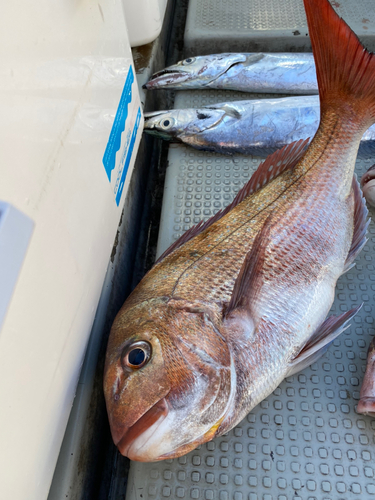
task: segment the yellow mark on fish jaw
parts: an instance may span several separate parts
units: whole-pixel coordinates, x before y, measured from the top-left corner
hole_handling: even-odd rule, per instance
[[[212,439],[215,435],[218,429],[222,423],[225,417],[225,415],[223,415],[203,436],[204,441],[203,439],[202,443],[207,441],[208,440]]]
[[[160,461],[160,460],[176,458],[186,454],[193,450],[198,446],[213,439],[217,431],[226,416],[224,415],[204,434],[197,439],[190,443],[182,446],[171,452],[166,454],[162,455],[153,461]]]

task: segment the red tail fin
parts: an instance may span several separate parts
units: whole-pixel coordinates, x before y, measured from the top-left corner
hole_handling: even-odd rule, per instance
[[[375,120],[375,55],[367,51],[345,21],[338,16],[327,0],[304,0],[306,15],[316,66],[322,112],[329,107],[336,107],[343,103],[351,105],[359,116],[366,123],[372,124]]]

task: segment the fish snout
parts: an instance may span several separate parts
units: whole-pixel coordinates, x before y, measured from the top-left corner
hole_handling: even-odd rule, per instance
[[[152,451],[147,446],[149,439],[156,431],[158,426],[162,423],[169,413],[168,405],[164,397],[141,417],[131,427],[119,429],[111,426],[112,437],[121,454],[135,461],[156,461],[158,457],[153,455]]]
[[[366,369],[360,392],[360,399],[357,406],[357,413],[368,415],[375,417],[375,337],[371,342],[369,346],[368,352]]]
[[[172,87],[188,80],[190,75],[187,72],[174,70],[162,70],[162,71],[155,73],[152,77],[147,83],[143,85],[143,88],[149,90]]]
[[[362,397],[358,403],[357,408],[357,413],[367,415],[373,417],[375,417],[375,397]]]

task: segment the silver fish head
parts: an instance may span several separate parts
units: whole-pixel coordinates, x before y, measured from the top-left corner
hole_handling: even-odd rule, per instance
[[[224,73],[231,67],[236,64],[246,61],[246,55],[242,54],[228,53],[216,54],[204,56],[190,57],[184,60],[180,61],[176,64],[168,67],[161,71],[154,74],[148,83],[142,87],[148,90],[162,88],[177,89],[183,84],[183,88],[197,88],[197,83],[199,87],[204,87]]]
[[[218,109],[200,108],[202,109],[178,109],[167,111],[162,111],[145,113],[144,131],[161,138],[165,140],[178,141],[187,136],[198,134],[217,125],[224,118],[225,111]]]
[[[113,325],[107,351],[104,381],[104,390],[112,437],[120,452],[131,459],[138,461],[154,461],[181,456],[214,436],[233,402],[235,387],[235,378],[233,365],[227,345],[217,332],[203,309],[191,307],[182,300],[173,305],[162,299],[155,299],[135,306],[126,311],[121,310]]]

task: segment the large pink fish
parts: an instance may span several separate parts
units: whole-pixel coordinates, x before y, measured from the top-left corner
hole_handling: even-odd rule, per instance
[[[112,436],[121,453],[134,460],[151,461],[180,456],[198,445],[230,430],[256,405],[276,388],[285,377],[299,371],[317,359],[346,326],[359,307],[337,316],[325,319],[332,305],[337,278],[350,267],[365,241],[367,211],[357,182],[353,177],[356,156],[362,134],[375,120],[375,57],[365,50],[354,33],[336,14],[327,0],[304,0],[310,35],[316,64],[321,104],[321,124],[306,152],[303,143],[290,145],[267,159],[230,207],[209,222],[194,229],[177,242],[149,272],[126,301],[115,320],[108,343],[104,387]]]
[[[357,412],[361,414],[369,415],[375,418],[375,339],[372,339],[368,350],[366,370],[364,378],[362,384],[360,392],[360,399],[357,406]]]

